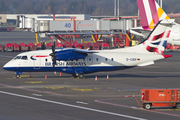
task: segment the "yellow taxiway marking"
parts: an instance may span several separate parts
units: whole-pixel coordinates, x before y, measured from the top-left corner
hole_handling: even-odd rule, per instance
[[[98,91],[100,88],[86,89],[75,88],[65,87],[43,87],[41,88],[48,89],[54,89],[52,90],[59,89],[65,89],[73,91],[79,91],[83,92],[94,91]]]
[[[42,83],[46,83],[48,82],[40,81],[24,81],[26,82],[22,82],[20,83],[24,83],[37,84]]]

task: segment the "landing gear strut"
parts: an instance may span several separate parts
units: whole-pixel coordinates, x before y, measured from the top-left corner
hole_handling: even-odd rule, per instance
[[[72,74],[72,77],[77,78],[78,76],[76,74]]]

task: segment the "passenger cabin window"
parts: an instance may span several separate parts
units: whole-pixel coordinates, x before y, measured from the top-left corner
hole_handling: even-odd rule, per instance
[[[110,59],[113,61],[113,58]]]
[[[23,60],[27,60],[27,56],[22,56],[21,60],[22,59]]]
[[[91,61],[91,58],[89,58],[89,61]]]
[[[45,61],[47,62],[48,61],[46,57]]]
[[[106,61],[109,59],[105,58],[105,62]]]
[[[96,58],[96,61],[98,61],[98,58]]]

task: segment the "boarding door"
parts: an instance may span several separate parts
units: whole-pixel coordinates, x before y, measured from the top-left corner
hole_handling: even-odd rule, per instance
[[[35,54],[34,56],[33,54],[34,64],[34,69],[40,69],[41,67],[41,58],[39,54]]]

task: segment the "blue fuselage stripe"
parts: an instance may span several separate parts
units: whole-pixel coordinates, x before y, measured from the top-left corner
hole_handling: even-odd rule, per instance
[[[105,71],[121,70],[124,69],[131,68],[134,66],[105,66],[101,67],[53,67],[55,68],[51,67],[17,67],[19,68],[15,67],[3,67],[3,69],[10,71],[14,71],[29,72],[52,72],[56,71],[59,72],[63,72],[71,74],[74,74],[75,73],[75,69],[82,69],[85,74],[96,72]]]

